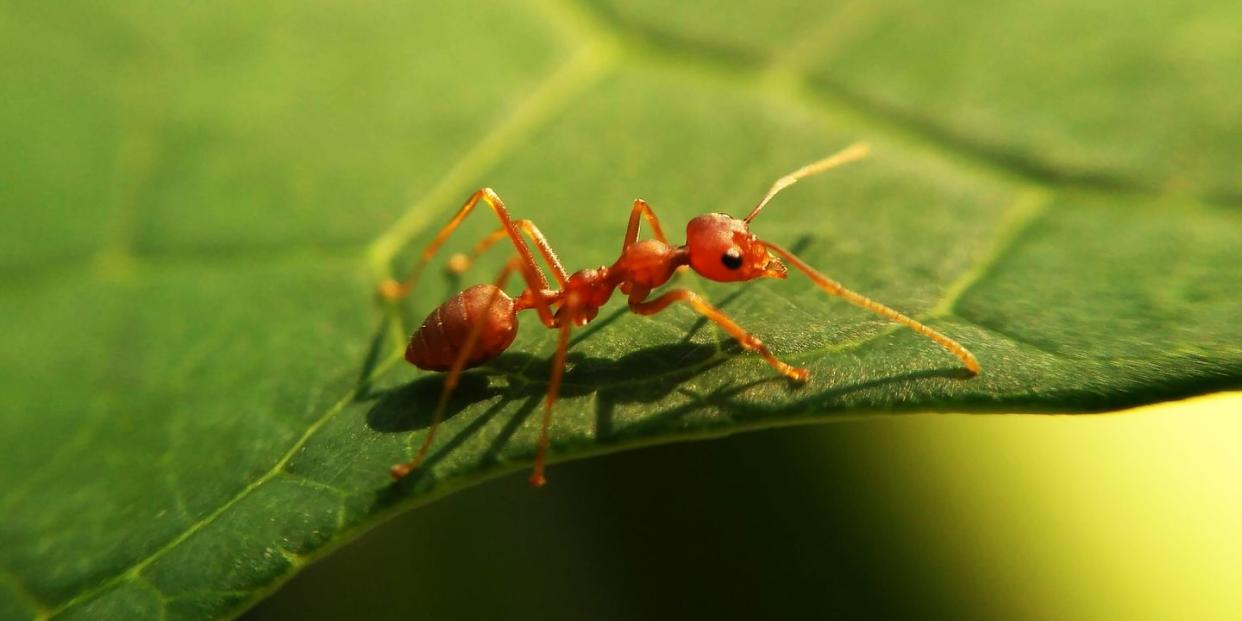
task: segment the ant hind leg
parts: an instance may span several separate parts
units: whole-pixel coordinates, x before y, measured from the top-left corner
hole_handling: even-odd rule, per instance
[[[484,312],[479,314],[445,377],[430,427],[417,452],[409,461],[393,465],[390,469],[390,474],[394,480],[400,480],[417,468],[425,457],[434,439],[437,430],[444,417],[448,402],[459,381],[466,364],[479,340],[488,312]],[[495,288],[487,304],[489,310],[497,301],[505,284],[513,271],[522,269],[523,265],[517,256],[508,261],[506,265],[494,282]]]
[[[542,233],[534,222],[528,219],[513,221],[512,225],[525,234],[533,242],[548,266],[550,267],[558,284],[563,287],[568,282],[568,275],[558,257]],[[461,253],[451,256],[446,267],[451,273],[460,274],[470,267],[478,258],[495,244],[509,235],[509,228],[503,225],[483,238],[467,253]]]
[[[530,249],[521,236],[518,226],[513,222],[505,205],[498,195],[489,188],[483,188],[473,193],[452,218],[437,234],[420,255],[403,280],[387,279],[379,285],[378,292],[382,298],[392,301],[400,299],[410,292],[424,268],[445,241],[459,226],[479,202],[486,204],[494,213],[501,222],[501,226],[512,241],[522,262],[526,264],[526,272],[536,279],[537,287],[534,283],[531,287],[539,290],[548,289],[548,282],[546,277],[538,266]]]

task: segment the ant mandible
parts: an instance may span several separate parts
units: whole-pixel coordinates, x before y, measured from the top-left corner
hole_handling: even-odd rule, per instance
[[[688,266],[704,278],[725,283],[763,278],[786,279],[786,262],[805,274],[822,290],[908,327],[935,342],[960,359],[972,376],[981,370],[977,359],[959,343],[906,315],[852,291],[818,272],[787,250],[752,234],[748,225],[778,192],[799,180],[865,157],[870,149],[862,142],[779,178],[743,220],[719,213],[698,216],[687,223],[687,243],[674,247],[668,241],[652,208],[642,199],[634,200],[620,256],[612,265],[584,269],[569,275],[537,226],[531,220],[512,220],[500,197],[488,187],[476,191],[428,245],[403,281],[388,280],[380,285],[380,295],[393,302],[408,294],[421,271],[448,237],[480,201],[490,207],[502,224],[473,248],[470,257],[459,255],[450,260],[449,270],[461,273],[476,256],[507,236],[517,251],[493,283],[469,287],[436,308],[413,334],[404,357],[418,368],[447,373],[432,423],[418,451],[410,461],[392,466],[390,475],[399,480],[415,469],[426,455],[462,371],[494,359],[508,348],[517,334],[517,312],[534,309],[544,326],[558,331],[558,342],[544,406],[541,429],[530,484],[537,487],[545,484],[544,465],[551,415],[561,382],[571,329],[591,322],[616,289],[627,295],[630,311],[642,315],[653,315],[680,301],[720,326],[746,349],[756,352],[774,369],[796,383],[808,380],[809,371],[781,361],[758,339],[696,293],[676,288],[649,300],[651,292],[667,282],[679,267]],[[502,290],[513,271],[520,272],[527,288],[515,299]],[[553,273],[557,287],[553,289],[522,235],[529,237]],[[655,239],[638,241],[640,218],[648,221]]]

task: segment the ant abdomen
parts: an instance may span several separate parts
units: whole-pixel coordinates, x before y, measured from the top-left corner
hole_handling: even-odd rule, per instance
[[[405,359],[423,370],[444,371],[450,369],[457,355],[466,347],[468,339],[478,317],[483,316],[477,338],[465,363],[465,369],[493,360],[508,348],[516,336],[517,320],[513,299],[495,285],[481,284],[469,288],[452,297],[430,313],[412,336],[405,353]]]

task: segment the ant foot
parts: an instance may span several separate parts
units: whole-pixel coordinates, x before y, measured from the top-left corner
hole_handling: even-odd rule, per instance
[[[395,301],[405,296],[408,292],[408,286],[395,280],[390,278],[385,280],[378,286],[377,291],[380,297],[388,301]]]
[[[469,268],[471,261],[469,257],[464,254],[458,253],[451,256],[448,260],[446,266],[446,270],[451,274],[460,274],[464,272]]]
[[[406,463],[396,464],[391,467],[389,471],[390,476],[396,481],[400,480],[411,473],[416,466],[408,462]]]
[[[786,374],[790,380],[801,383],[806,382],[809,378],[809,370],[804,368],[794,367],[789,370]]]
[[[537,488],[542,487],[547,484],[547,479],[542,473],[536,472],[529,477],[529,483],[532,488]]]

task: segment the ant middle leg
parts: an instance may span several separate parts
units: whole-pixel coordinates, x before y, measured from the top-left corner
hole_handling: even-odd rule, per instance
[[[810,375],[807,369],[790,365],[776,358],[761,340],[748,332],[725,314],[694,292],[684,289],[674,289],[654,299],[645,301],[636,296],[631,296],[629,302],[630,310],[641,315],[651,315],[661,312],[673,303],[680,302],[687,304],[702,315],[717,324],[741,344],[746,349],[754,351],[764,358],[770,366],[791,380],[801,382],[806,381]]]
[[[630,214],[626,233],[623,241],[622,252],[636,242],[639,234],[640,218],[645,218],[652,229],[653,236],[660,242],[669,243],[663,232],[658,218],[648,203],[640,198],[635,200]]]
[[[537,280],[531,287],[541,290],[549,288],[547,278],[537,264],[531,251],[521,236],[519,228],[512,220],[503,202],[491,188],[483,188],[473,193],[448,223],[437,234],[420,255],[405,277],[400,281],[389,278],[379,285],[379,294],[386,300],[396,300],[402,298],[411,291],[423,269],[446,240],[458,227],[480,201],[490,207],[500,221],[506,235],[512,240],[520,259],[527,267],[523,272],[534,276]]]
[[[565,302],[564,311],[558,331],[557,349],[554,356],[548,388],[545,399],[540,431],[532,472],[528,483],[533,487],[541,487],[546,484],[545,467],[546,453],[549,441],[549,433],[553,407],[558,397],[562,381],[570,334],[575,323],[575,316],[579,311],[580,305],[577,296],[571,293]]]

